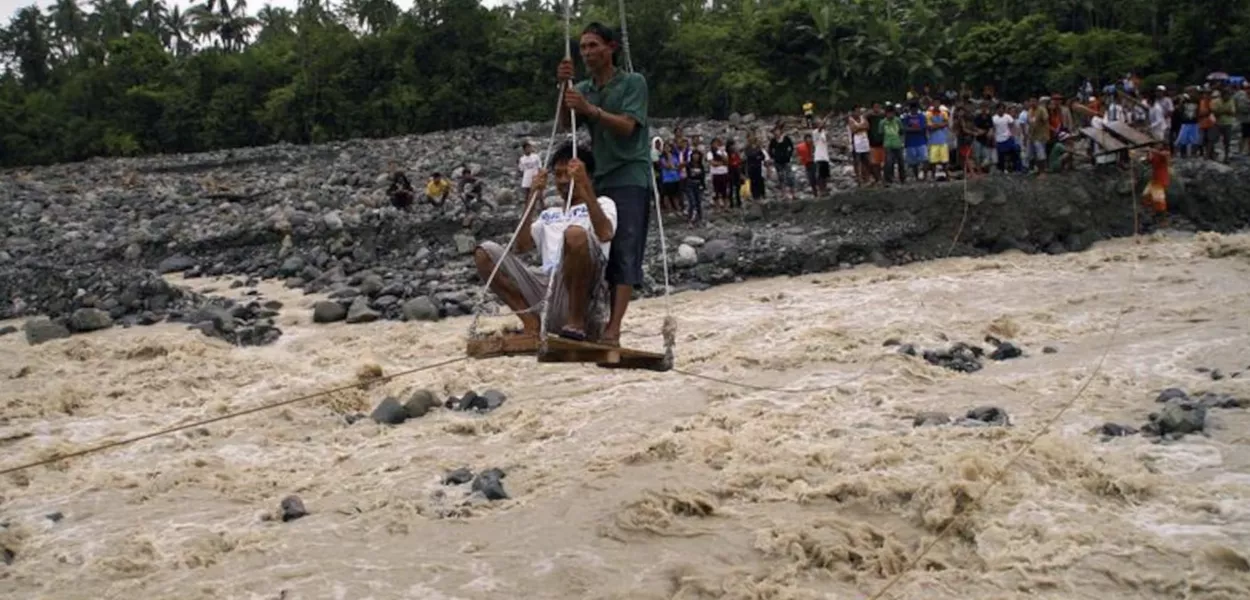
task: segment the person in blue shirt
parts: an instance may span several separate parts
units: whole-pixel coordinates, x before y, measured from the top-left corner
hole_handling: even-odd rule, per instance
[[[905,161],[912,172],[914,178],[918,180],[923,179],[921,173],[928,160],[928,139],[925,115],[921,111],[918,103],[910,103],[909,111],[903,120],[904,131]]]

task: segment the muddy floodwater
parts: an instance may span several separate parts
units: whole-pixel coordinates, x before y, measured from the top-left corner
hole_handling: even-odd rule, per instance
[[[1108,421],[1140,428],[1168,387],[1250,396],[1250,235],[1172,234],[1099,244],[1086,253],[1058,256],[1011,254],[747,282],[673,296],[679,369],[771,388],[809,388],[795,393],[744,388],[674,373],[607,371],[584,365],[539,365],[522,357],[466,362],[0,477],[0,596],[4,598],[123,599],[836,599],[869,598],[900,572],[889,599],[1242,599],[1250,597],[1250,410],[1211,409],[1205,433],[1162,442],[1140,435],[1107,439],[1090,432]],[[268,347],[237,348],[174,324],[103,331],[28,347],[21,333],[0,337],[0,468],[355,381],[374,364],[388,374],[462,354],[468,320],[313,326],[309,308],[315,299],[265,284],[262,297],[284,302],[281,340]],[[480,415],[440,409],[395,427],[344,418],[420,386],[445,397],[495,387],[509,397],[496,411]],[[891,338],[927,349],[989,335],[1016,343],[1026,354],[967,374],[935,366],[882,345]],[[458,467],[503,469],[508,500],[468,498],[468,485],[443,486],[443,474]],[[665,301],[651,298],[631,307],[626,345],[658,349]],[[1008,412],[1011,426],[912,426],[916,413],[938,410],[958,416],[985,404]],[[295,493],[311,514],[287,523],[275,518],[280,500]],[[1033,439],[1088,380],[1088,387],[1041,438]],[[921,560],[914,557],[958,513],[964,513]],[[987,494],[999,466],[1025,449]],[[229,282],[194,280],[189,285],[226,289]]]

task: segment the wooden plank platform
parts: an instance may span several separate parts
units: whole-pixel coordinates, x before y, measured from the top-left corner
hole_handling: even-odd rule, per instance
[[[536,355],[539,363],[593,363],[605,368],[641,369],[666,371],[671,368],[664,354],[637,350],[591,342],[579,342],[552,335],[548,337],[546,353],[539,353],[539,341],[537,337],[513,333],[469,339],[466,350],[468,356],[479,359],[509,356]]]
[[[1100,154],[1112,152],[1117,152],[1128,147],[1112,136],[1108,132],[1092,127],[1080,128],[1081,133],[1098,144],[1101,149]]]
[[[1113,121],[1104,123],[1105,128],[1109,129],[1114,135],[1126,141],[1133,146],[1142,146],[1155,143],[1157,140],[1150,135],[1135,129],[1126,123],[1118,121]]]

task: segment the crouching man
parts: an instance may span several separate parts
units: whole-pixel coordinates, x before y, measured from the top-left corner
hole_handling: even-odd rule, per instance
[[[600,339],[608,315],[605,271],[617,222],[616,206],[612,199],[595,194],[589,174],[594,172],[594,158],[590,151],[579,146],[574,160],[572,144],[567,143],[552,155],[549,165],[562,199],[567,199],[571,185],[573,194],[570,210],[563,211],[564,202],[543,211],[534,218],[539,202],[528,204],[519,232],[512,252],[505,257],[503,247],[492,241],[483,242],[475,249],[475,261],[479,276],[486,281],[497,263],[501,265],[490,289],[521,318],[525,334],[537,337],[541,326],[541,304],[546,294],[548,275],[555,272],[547,326],[548,333],[579,341]],[[539,250],[542,264],[541,272],[532,271],[516,254]],[[545,191],[548,172],[541,168],[532,180],[531,193],[542,195]]]

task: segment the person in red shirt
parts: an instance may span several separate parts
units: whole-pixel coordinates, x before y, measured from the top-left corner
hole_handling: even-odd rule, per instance
[[[814,146],[811,134],[806,134],[802,142],[796,147],[796,151],[806,174],[808,182],[812,189],[814,196],[817,196],[817,179],[816,166],[813,158]]]
[[[1144,190],[1142,201],[1147,207],[1152,209],[1160,227],[1166,227],[1168,219],[1166,196],[1166,191],[1170,184],[1170,155],[1166,143],[1161,142],[1154,145],[1145,160],[1151,165],[1151,180]]]

